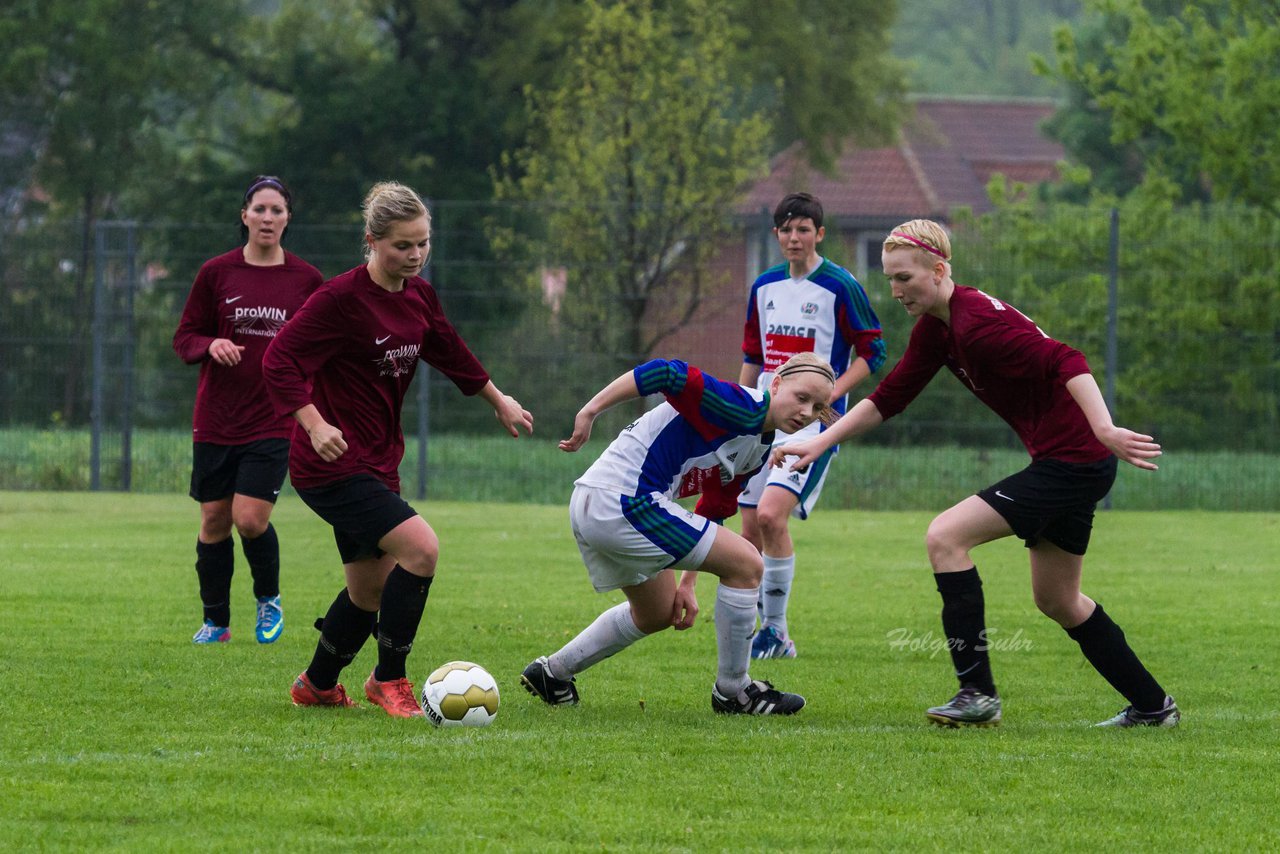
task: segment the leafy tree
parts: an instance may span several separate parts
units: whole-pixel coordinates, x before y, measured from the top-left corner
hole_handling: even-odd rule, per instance
[[[1074,103],[1077,117],[1082,107],[1106,117],[1112,145],[1140,154],[1143,177],[1172,183],[1181,188],[1183,200],[1212,199],[1256,205],[1280,216],[1280,141],[1274,131],[1274,117],[1280,114],[1280,8],[1273,2],[1246,2],[1242,0],[1208,0],[1170,9],[1170,3],[1133,0],[1088,0],[1089,9],[1101,15],[1111,38],[1078,40],[1069,29],[1059,34],[1057,71],[1086,95]],[[1064,118],[1057,126],[1065,131],[1063,143],[1095,151],[1094,161],[1107,157],[1095,138],[1078,133],[1092,123]]]
[[[213,0],[194,5],[178,0],[96,0],[35,2],[11,3],[0,31],[0,79],[10,99],[24,106],[26,115],[38,117],[28,133],[37,146],[33,179],[51,200],[47,213],[54,218],[78,217],[81,227],[79,253],[67,318],[72,349],[65,365],[62,416],[70,422],[79,416],[89,316],[90,241],[95,220],[118,211],[120,197],[140,173],[164,167],[162,139],[200,89],[206,66],[193,60],[196,44],[225,37],[221,25],[235,19],[240,5],[236,0]]]
[[[629,367],[655,350],[665,337],[691,320],[706,287],[707,263],[726,227],[726,212],[746,181],[762,174],[766,162],[769,125],[761,114],[746,111],[730,80],[731,8],[721,0],[684,0],[660,10],[648,2],[608,4],[590,0],[586,29],[566,60],[566,74],[558,89],[530,92],[530,112],[536,132],[531,144],[506,161],[508,171],[497,183],[500,198],[535,203],[546,228],[533,250],[546,267],[564,267],[565,287],[561,319],[568,328],[584,337],[588,350],[607,355],[619,369]]]
[[[727,53],[732,78],[750,93],[750,106],[773,117],[772,146],[776,152],[798,140],[810,164],[823,169],[830,168],[846,143],[879,144],[891,141],[903,115],[906,65],[889,51],[889,35],[901,0],[777,0],[763,5],[757,0],[730,0],[726,7],[730,18],[742,25],[726,35],[733,40]]]

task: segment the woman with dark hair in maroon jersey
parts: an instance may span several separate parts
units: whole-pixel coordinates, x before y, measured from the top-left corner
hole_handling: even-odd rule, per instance
[[[446,317],[434,289],[419,276],[430,250],[431,217],[414,190],[396,183],[379,183],[370,190],[364,204],[366,263],[326,282],[273,342],[265,359],[266,382],[278,413],[295,417],[290,458],[291,482],[306,504],[333,527],[347,582],[324,616],[313,660],[291,685],[290,695],[295,705],[353,706],[338,678],[377,627],[378,663],[364,685],[367,698],[395,717],[417,717],[423,714],[406,673],[406,659],[416,635],[438,560],[439,545],[435,532],[400,495],[398,469],[404,450],[400,410],[420,359],[450,378],[465,395],[480,395],[494,408],[498,421],[514,437],[532,429],[532,414],[498,389]]]
[[[192,640],[199,645],[229,641],[231,582],[234,568],[233,527],[237,530],[251,571],[257,606],[256,636],[259,643],[272,643],[280,637],[284,625],[279,586],[279,545],[270,517],[287,472],[291,419],[275,414],[262,381],[262,357],[272,339],[324,279],[317,269],[282,248],[281,241],[292,218],[291,192],[278,177],[256,176],[245,191],[240,215],[243,246],[205,262],[195,279],[172,344],[184,362],[201,364],[193,420],[194,449],[190,494],[201,505],[196,567],[205,621]]]
[[[916,321],[902,359],[872,393],[825,432],[808,441],[773,450],[772,464],[782,465],[786,454],[798,455],[792,467],[808,465],[833,444],[859,436],[904,410],[944,366],[1014,429],[1032,457],[1031,465],[949,508],[931,522],[925,542],[943,605],[942,620],[960,690],[948,703],[926,710],[927,719],[942,726],[993,726],[1002,719],[1001,703],[991,673],[982,584],[969,551],[982,544],[1014,534],[1025,542],[1030,558],[1033,597],[1038,608],[1075,639],[1089,662],[1130,704],[1099,727],[1176,726],[1181,718],[1178,707],[1140,661],[1121,630],[1100,605],[1081,592],[1081,574],[1097,501],[1110,492],[1120,459],[1142,470],[1155,470],[1161,447],[1150,437],[1115,425],[1082,353],[1051,338],[1014,307],[983,292],[951,280],[951,240],[939,223],[914,219],[895,228],[884,242],[882,264],[894,296]]]

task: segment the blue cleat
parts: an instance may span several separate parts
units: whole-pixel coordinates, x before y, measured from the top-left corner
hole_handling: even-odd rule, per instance
[[[255,630],[257,641],[261,644],[273,643],[281,636],[284,622],[282,609],[279,595],[272,597],[261,597],[257,599],[257,621]]]
[[[788,637],[781,634],[774,625],[765,625],[756,634],[752,640],[751,651],[751,659],[791,658],[795,658],[797,654],[794,642]]]
[[[197,633],[192,638],[193,642],[197,644],[204,644],[225,643],[230,641],[231,637],[229,628],[215,626],[211,620],[206,619],[203,625]]]

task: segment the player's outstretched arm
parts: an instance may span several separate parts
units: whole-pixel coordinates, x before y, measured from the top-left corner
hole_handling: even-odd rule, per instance
[[[623,401],[635,399],[641,397],[633,372],[628,372],[617,378],[597,393],[577,414],[575,418],[573,434],[568,438],[559,442],[559,449],[568,452],[574,452],[583,446],[589,439],[595,418],[601,413]]]
[[[533,418],[530,412],[524,409],[518,401],[509,395],[503,394],[491,381],[478,393],[493,406],[497,419],[514,438],[519,438],[519,428],[523,427],[528,434],[532,435],[533,425]]]
[[[1092,375],[1086,373],[1070,378],[1065,387],[1084,413],[1089,424],[1098,440],[1119,459],[1141,469],[1157,471],[1158,467],[1152,460],[1162,455],[1161,447],[1151,436],[1142,434],[1114,425],[1104,399]]]
[[[787,457],[799,457],[789,463],[789,470],[802,470],[817,460],[830,448],[839,443],[866,433],[883,422],[883,418],[874,403],[869,399],[863,399],[832,425],[817,436],[803,442],[778,446],[772,449],[770,460],[771,466],[782,467],[787,461]]]

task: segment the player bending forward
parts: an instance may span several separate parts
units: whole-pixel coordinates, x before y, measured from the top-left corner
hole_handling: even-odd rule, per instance
[[[777,430],[795,433],[826,413],[835,377],[831,366],[812,353],[798,353],[777,371],[768,390],[755,390],[718,380],[681,361],[652,360],[619,377],[595,395],[576,415],[573,435],[559,444],[562,451],[575,452],[588,441],[595,417],[616,404],[650,394],[663,393],[667,400],[624,429],[576,483],[570,506],[572,528],[593,586],[599,593],[621,588],[627,600],[609,609],[561,649],[526,666],[520,679],[525,688],[551,705],[577,703],[575,675],[649,635],[671,627],[681,630],[692,626],[699,610],[694,590],[699,570],[719,576],[714,617],[718,650],[717,673],[710,704],[715,712],[731,714],[795,714],[806,704],[802,696],[775,690],[770,683],[749,678],[750,645],[763,566],[761,555],[745,538],[717,523],[734,514],[741,485],[762,466]],[[679,506],[674,499],[701,494],[695,514]],[[683,570],[678,584],[673,569]]]

